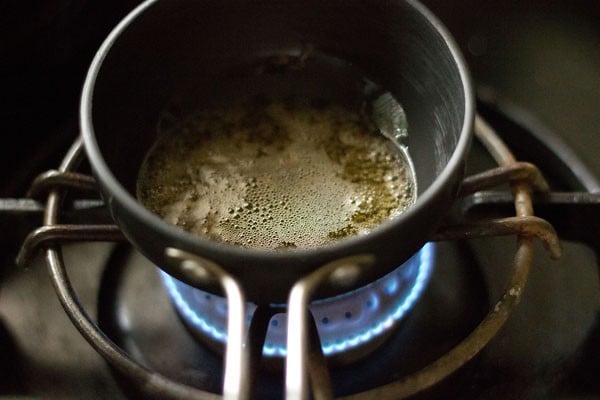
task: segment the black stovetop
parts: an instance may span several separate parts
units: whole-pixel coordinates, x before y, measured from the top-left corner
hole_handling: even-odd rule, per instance
[[[426,1],[433,11],[447,24],[464,51],[480,92],[479,112],[496,126],[521,159],[536,162],[551,181],[554,190],[571,191],[598,190],[599,186],[586,172],[600,176],[600,137],[596,98],[600,90],[597,19],[597,2],[528,2],[527,6],[504,3]],[[476,399],[579,399],[600,397],[600,386],[595,374],[600,370],[600,291],[597,256],[588,243],[565,241],[563,259],[554,262],[539,245],[523,299],[505,326],[479,356],[447,380],[418,397]],[[76,135],[77,96],[85,67],[99,42],[109,29],[136,1],[95,4],[79,1],[21,9],[17,4],[3,14],[12,33],[2,46],[7,91],[15,101],[2,111],[6,134],[15,137],[15,145],[0,147],[0,198],[23,197],[28,184],[38,172],[55,167]],[[0,207],[0,272],[0,398],[18,396],[38,398],[124,398],[129,386],[114,377],[102,358],[82,339],[60,307],[40,258],[23,271],[16,268],[12,260],[25,232],[39,222],[39,216],[7,216]],[[151,266],[131,249],[102,244],[68,245],[64,253],[73,283],[87,309],[114,340],[138,360],[176,379],[217,391],[220,381],[220,358],[199,346],[179,323]],[[513,238],[500,238],[440,245],[435,274],[421,301],[390,341],[371,357],[355,365],[333,369],[334,389],[341,395],[387,382],[430,362],[466,335],[500,294],[514,246]],[[568,152],[556,158],[547,150],[556,144],[556,138],[568,144],[589,169],[577,169]],[[494,165],[476,143],[469,162],[470,173]],[[260,380],[269,385],[263,396],[278,398],[280,379],[265,371]],[[151,298],[155,313],[140,312],[140,298]],[[31,18],[7,18],[30,12]]]

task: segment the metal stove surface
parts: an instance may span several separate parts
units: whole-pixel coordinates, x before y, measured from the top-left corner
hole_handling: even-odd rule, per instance
[[[596,98],[599,86],[597,50],[598,31],[590,27],[598,15],[597,2],[534,2],[518,6],[504,2],[463,2],[454,9],[449,2],[426,1],[457,37],[481,88],[481,98],[510,97],[543,118],[599,176],[599,126]],[[600,383],[596,377],[600,366],[600,291],[597,254],[586,244],[565,241],[563,258],[554,263],[539,246],[523,299],[505,326],[475,360],[419,398],[501,399],[600,399]],[[60,306],[40,258],[25,270],[17,270],[13,262],[17,246],[29,228],[41,221],[35,211],[25,221],[0,213],[0,398],[42,398],[47,399],[102,398],[120,399],[135,396],[132,386],[118,378],[73,327]],[[111,337],[139,360],[171,377],[217,391],[220,384],[221,359],[195,342],[177,318],[152,267],[130,249],[101,244],[66,245],[65,258],[74,286],[86,308]],[[514,239],[498,238],[442,245],[432,281],[416,308],[387,343],[370,357],[357,364],[333,369],[334,387],[339,396],[387,382],[428,363],[466,335],[500,294],[514,246]],[[19,132],[15,146],[2,147],[2,197],[22,197],[27,184],[39,172],[56,166],[76,132],[74,120],[78,87],[89,56],[104,33],[124,13],[125,3],[107,2],[100,32],[74,41],[82,22],[68,24],[67,15],[85,11],[89,23],[94,6],[84,1],[68,13],[55,10],[54,18],[40,21],[50,26],[58,43],[46,42],[50,49],[67,48],[59,57],[38,65],[36,57],[48,56],[40,39],[27,58],[18,53],[15,71],[21,62],[32,73],[45,72],[28,85],[41,93],[38,98],[18,98],[16,105],[3,111],[8,131]],[[510,129],[503,131],[520,158],[535,161],[552,181],[554,189],[581,190],[586,186],[577,180],[577,169],[555,169],[551,158]],[[260,398],[280,398],[280,377],[264,370],[258,378],[266,384]],[[477,145],[468,166],[472,173],[493,166]],[[480,104],[480,112],[490,119],[495,116],[493,101]],[[69,89],[50,106],[60,78]],[[10,87],[30,80],[17,75]],[[35,36],[29,33],[22,42],[29,45]],[[55,72],[59,75],[45,85],[43,81]],[[59,28],[66,23],[70,29],[64,33]]]
[[[599,367],[598,354],[600,290],[594,253],[588,246],[576,243],[564,243],[564,257],[558,262],[551,261],[540,246],[523,300],[500,333],[479,356],[443,383],[417,397],[424,398],[506,399],[571,398],[600,395],[593,373]],[[174,312],[154,266],[126,245],[87,244],[66,246],[65,258],[73,283],[85,306],[108,335],[138,361],[176,380],[218,393],[221,380],[221,358],[194,340]],[[514,238],[497,238],[440,244],[433,277],[421,300],[392,337],[372,355],[357,363],[331,369],[336,395],[349,394],[386,383],[419,369],[443,354],[470,332],[501,292],[514,250]],[[29,395],[42,398],[116,398],[137,397],[135,386],[115,375],[73,327],[58,303],[41,259],[36,261],[27,270],[7,268],[0,300],[4,357],[1,366],[4,373],[0,388],[4,394]],[[258,376],[260,398],[275,399],[282,397],[281,376],[265,368]],[[470,158],[469,169],[480,170],[492,164],[477,145]],[[12,264],[5,256],[5,265]]]

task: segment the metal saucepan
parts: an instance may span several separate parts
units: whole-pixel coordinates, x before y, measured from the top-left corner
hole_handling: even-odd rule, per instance
[[[216,263],[241,281],[248,299],[260,304],[285,302],[290,288],[299,278],[329,262],[354,255],[373,255],[374,265],[353,288],[381,276],[400,265],[426,242],[452,204],[458,191],[471,138],[474,115],[474,98],[466,67],[457,47],[440,22],[421,5],[413,1],[306,0],[300,1],[240,1],[150,0],[139,6],[116,27],[103,44],[92,63],[84,86],[81,105],[81,128],[87,154],[107,206],[116,222],[130,241],[154,263],[175,277],[187,281],[189,277],[184,269],[165,255],[166,247],[176,247]],[[355,71],[359,71],[392,93],[405,110],[409,126],[408,147],[413,160],[418,184],[418,199],[412,207],[400,216],[384,223],[367,235],[344,238],[323,247],[277,250],[249,249],[199,238],[163,221],[136,200],[136,180],[141,163],[156,137],[156,130],[166,109],[174,113],[266,86],[275,91],[301,90],[302,94],[323,93],[335,100],[352,103],[362,95]],[[301,72],[308,52],[323,53],[348,63],[336,73]],[[336,295],[340,288],[326,287],[318,296]],[[298,77],[300,84],[294,84],[294,78],[282,85],[281,74]]]

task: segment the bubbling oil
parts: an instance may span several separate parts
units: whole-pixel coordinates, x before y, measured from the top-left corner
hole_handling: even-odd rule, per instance
[[[160,134],[156,142],[147,155],[140,170],[137,189],[138,198],[145,206],[165,220],[203,238],[247,247],[274,249],[316,247],[352,235],[367,234],[383,222],[399,215],[415,202],[416,184],[408,155],[403,147],[378,132],[377,126],[362,114],[337,105],[307,100],[266,101],[257,99],[203,110],[182,121],[178,126]]]

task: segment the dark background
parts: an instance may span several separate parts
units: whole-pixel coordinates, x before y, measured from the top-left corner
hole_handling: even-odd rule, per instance
[[[600,1],[563,0],[521,1],[482,1],[470,0],[456,1],[429,0],[425,2],[447,26],[455,37],[463,51],[479,91],[491,89],[500,96],[528,109],[565,140],[596,174],[600,176],[600,107],[597,99],[600,94]]]

